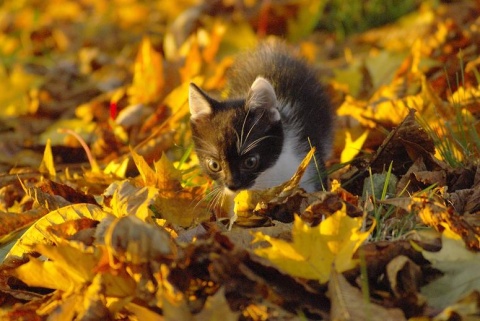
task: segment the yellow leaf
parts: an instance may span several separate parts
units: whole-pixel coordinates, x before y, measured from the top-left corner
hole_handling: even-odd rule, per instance
[[[195,222],[205,221],[209,216],[209,212],[204,203],[199,202],[202,198],[204,192],[204,188],[188,187],[182,187],[181,182],[182,174],[164,154],[160,159],[154,163],[154,169],[152,169],[142,157],[132,150],[132,156],[137,167],[145,187],[141,188],[125,183],[120,186],[115,194],[112,203],[112,207],[117,216],[135,212],[136,216],[145,220],[149,214],[149,206],[153,204],[156,214],[171,223],[184,227],[190,226]],[[140,204],[133,206],[132,199],[133,194]],[[119,189],[126,189],[120,193]]]
[[[341,158],[339,162],[344,163],[351,161],[360,151],[362,147],[368,136],[369,132],[367,129],[362,135],[353,141],[350,132],[348,131],[345,132],[346,135],[345,140],[345,147],[341,154]]]
[[[65,221],[78,219],[84,217],[100,220],[104,218],[107,214],[106,212],[102,210],[99,206],[91,204],[73,204],[75,205],[66,206],[49,213],[36,222],[33,226],[29,228],[21,238],[17,241],[8,254],[8,256],[17,256],[21,257],[23,254],[32,251],[31,246],[49,237],[47,230],[51,225],[67,222]]]
[[[366,232],[360,232],[362,225],[362,218],[349,218],[346,214],[346,208],[344,204],[342,209],[336,212],[316,227],[310,227],[296,216],[292,232],[293,242],[287,242],[283,240],[272,238],[259,232],[255,234],[255,242],[264,241],[270,243],[271,247],[257,249],[254,253],[268,259],[282,270],[294,276],[317,280],[323,283],[329,280],[332,267],[339,272],[343,272],[355,267],[358,262],[351,258],[360,245],[366,240],[373,228]]]
[[[197,38],[193,36],[190,42],[190,47],[185,59],[185,64],[180,70],[180,72],[182,83],[186,82],[199,74],[201,70],[203,62]]]
[[[118,23],[125,29],[134,27],[139,24],[148,20],[150,11],[151,10],[147,4],[151,2],[144,3],[140,1],[130,0],[124,0],[120,1],[115,1],[114,7],[118,16]]]
[[[113,174],[118,177],[121,178],[125,178],[125,175],[128,168],[129,159],[125,157],[119,164],[118,160],[114,160],[108,163],[104,170],[103,171],[106,175]]]
[[[260,203],[267,203],[281,196],[287,195],[297,188],[315,152],[315,148],[311,148],[300,164],[295,174],[287,181],[277,186],[262,191],[248,190],[241,190],[236,196],[234,200],[234,211],[237,216],[248,216],[248,212],[253,211]]]
[[[30,286],[43,287],[62,290],[65,291],[72,291],[79,284],[73,282],[55,262],[49,261],[41,261],[37,259],[31,259],[29,262],[16,269],[13,274],[25,283]]]
[[[181,188],[180,182],[182,178],[182,173],[174,167],[173,163],[169,160],[165,154],[162,154],[162,158],[154,163],[155,170],[157,179],[156,180],[156,186],[161,190],[177,190]]]
[[[181,189],[182,172],[176,169],[171,161],[163,153],[161,158],[154,163],[154,170],[149,166],[145,159],[133,150],[131,150],[132,156],[145,186],[149,186],[158,187],[162,191],[176,191]]]
[[[168,223],[177,225],[183,227],[189,227],[209,219],[211,214],[207,204],[198,201],[203,197],[202,188],[186,188],[181,191],[167,194],[163,193],[156,200],[154,204],[155,210],[160,217],[168,221]]]
[[[471,87],[467,88],[462,86],[460,86],[455,93],[452,94],[448,99],[451,104],[455,106],[465,106],[469,104],[472,104],[480,99],[480,87]]]
[[[130,100],[130,104],[137,104],[142,103],[146,104],[154,102],[160,98],[165,84],[163,68],[163,56],[153,48],[149,38],[144,38],[141,44],[140,49],[137,55],[134,67],[134,72],[133,83],[128,90]]]
[[[55,245],[37,244],[32,248],[51,260],[46,261],[32,257],[29,262],[18,267],[14,272],[17,277],[30,286],[38,286],[53,289],[60,289],[67,292],[75,290],[80,285],[91,281],[95,274],[94,269],[97,264],[100,257],[99,252],[95,252],[93,247],[88,247],[78,242],[71,242],[58,238]]]
[[[46,144],[43,158],[39,168],[39,172],[50,175],[50,177],[55,177],[56,175],[56,171],[51,147],[51,143],[50,139],[48,139]]]
[[[36,88],[40,82],[36,76],[26,73],[21,66],[16,65],[9,74],[2,65],[0,68],[0,86],[2,90],[0,97],[0,117],[12,117],[26,114],[35,111],[34,105],[29,103],[28,95],[29,90]]]
[[[183,122],[186,116],[189,115],[188,94],[190,82],[186,82],[181,85],[177,87],[168,94],[165,98],[163,102],[166,105],[170,107],[172,111],[172,115],[168,121],[168,125],[172,128],[177,128],[179,122]],[[203,81],[196,77],[195,79],[191,79],[192,82],[199,83]]]
[[[130,215],[133,215],[145,221],[152,215],[149,208],[154,201],[157,196],[158,198],[158,189],[150,186],[144,187],[138,187],[134,185],[128,180],[124,180],[117,185],[111,201],[111,207],[114,215],[118,217]]]
[[[148,164],[142,156],[138,154],[135,150],[131,149],[131,152],[132,158],[139,172],[145,186],[155,186],[156,184],[156,175],[154,171]]]

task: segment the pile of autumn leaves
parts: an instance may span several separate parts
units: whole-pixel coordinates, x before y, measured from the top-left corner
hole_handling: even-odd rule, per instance
[[[241,192],[235,201],[236,226],[231,230],[213,216],[205,198],[212,187],[208,184],[186,184],[193,172],[183,172],[164,155],[150,166],[135,150],[126,151],[139,176],[126,179],[127,158],[108,164],[104,169],[94,165],[80,173],[59,172],[55,167],[51,147],[47,145],[38,177],[22,182],[22,190],[36,203],[33,208],[14,217],[25,217],[34,224],[19,238],[12,230],[8,236],[17,239],[0,268],[1,320],[37,319],[82,320],[200,320],[330,319],[337,320],[449,320],[459,315],[463,317],[478,315],[480,281],[479,231],[467,216],[458,215],[479,210],[480,176],[477,166],[454,170],[434,157],[433,141],[418,124],[409,106],[416,106],[422,116],[434,117],[435,107],[448,105],[437,96],[420,68],[422,58],[432,56],[426,43],[418,41],[398,70],[392,84],[381,86],[369,102],[348,96],[338,111],[338,115],[350,117],[372,131],[380,124],[398,124],[370,159],[354,159],[368,135],[368,130],[354,143],[347,137],[347,149],[355,151],[342,160],[352,162],[342,177],[349,185],[333,181],[331,191],[308,194],[296,186],[309,160],[308,156],[292,180],[270,190]],[[188,81],[193,78],[213,88],[218,87],[230,59],[215,64],[215,56],[226,31],[221,23],[216,22],[203,51],[197,37],[192,37],[181,73],[182,85],[170,91],[165,90],[164,61],[147,38],[141,43],[132,84],[126,95],[145,109],[164,89],[162,107],[171,110],[160,137],[170,128],[182,128],[188,113],[186,102]],[[374,234],[403,219],[412,224],[433,227],[436,232],[422,233],[419,228],[395,241],[373,242]],[[461,27],[444,23],[445,34],[438,32],[431,50],[448,43],[448,34],[463,35]],[[383,215],[389,207],[395,208],[393,219],[381,223],[371,218],[378,209]],[[95,186],[105,192],[86,194],[79,192],[81,186]],[[478,90],[470,86],[461,97],[478,97]],[[115,97],[125,95],[124,91],[109,98],[111,103],[119,102]],[[399,88],[404,88],[405,96],[399,97]],[[116,124],[117,135],[124,124]],[[398,119],[392,122],[392,109]],[[207,67],[210,77],[203,77]],[[381,61],[387,54],[375,57]]]
[[[469,251],[459,235],[467,226],[452,228],[448,210],[432,199],[420,194],[409,199],[408,204],[427,224],[435,218],[444,231],[442,236],[427,237],[415,233],[410,240],[364,244],[375,227],[375,222],[365,220],[359,207],[358,199],[334,182],[331,192],[306,193],[296,186],[313,153],[308,155],[291,180],[270,190],[242,192],[236,199],[236,213],[245,222],[256,217],[263,217],[262,224],[274,221],[275,213],[288,211],[298,214],[285,221],[293,220],[293,225],[279,222],[252,230],[237,228],[227,232],[219,223],[196,215],[209,209],[198,205],[194,216],[184,212],[184,218],[163,216],[170,211],[165,204],[175,201],[179,211],[189,208],[181,201],[191,200],[192,195],[205,193],[181,185],[182,175],[164,156],[151,169],[142,157],[131,151],[140,176],[113,182],[104,194],[90,199],[89,203],[73,203],[79,193],[64,184],[46,179],[23,188],[48,213],[36,222],[14,245],[0,269],[0,298],[18,303],[1,316],[5,320],[31,319],[53,317],[63,320],[105,320],[109,319],[152,320],[162,316],[167,320],[236,320],[241,316],[255,320],[275,317],[293,319],[302,315],[310,319],[375,320],[403,320],[425,314],[434,307],[435,320],[445,320],[476,302],[478,281],[478,254]],[[46,176],[56,173],[48,144],[42,165]],[[405,121],[412,126],[412,117]]]

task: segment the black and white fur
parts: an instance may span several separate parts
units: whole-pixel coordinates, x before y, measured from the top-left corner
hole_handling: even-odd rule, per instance
[[[309,192],[326,188],[326,175],[324,161],[329,154],[332,140],[333,114],[329,99],[314,70],[303,60],[291,55],[283,45],[262,45],[254,52],[238,57],[229,77],[229,98],[225,100],[217,100],[208,95],[194,84],[190,86],[189,98],[192,133],[196,152],[203,170],[229,194],[245,189],[263,189],[281,184],[291,177],[304,157],[310,149],[310,144],[316,147],[315,162],[310,165],[301,182],[301,186]]]

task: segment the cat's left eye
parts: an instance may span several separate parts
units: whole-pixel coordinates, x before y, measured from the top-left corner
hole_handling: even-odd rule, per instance
[[[254,156],[250,156],[243,161],[243,167],[248,170],[252,170],[256,168],[257,167],[259,163],[259,159],[258,155],[252,155]]]

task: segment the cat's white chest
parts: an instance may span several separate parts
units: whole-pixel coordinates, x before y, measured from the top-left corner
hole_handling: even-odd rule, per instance
[[[305,155],[299,155],[299,154],[295,147],[298,143],[296,137],[289,137],[287,136],[284,141],[284,145],[281,154],[274,165],[259,175],[255,181],[255,184],[249,189],[254,189],[258,190],[273,187],[281,184],[290,179],[294,175]],[[305,189],[310,192],[315,190],[314,184],[312,184],[310,178],[308,176],[309,170],[304,175],[301,182],[301,186]]]

